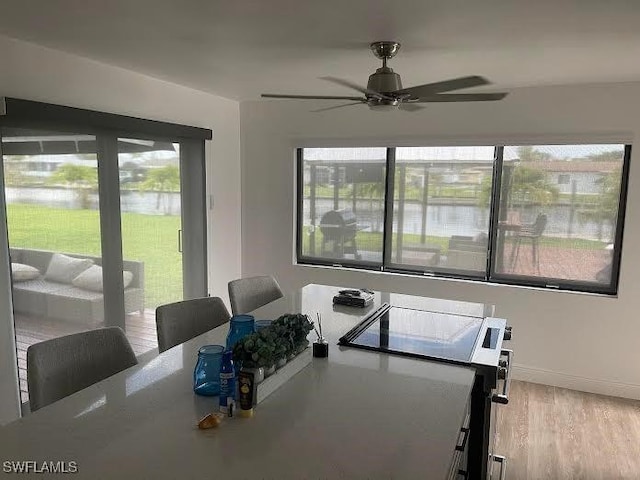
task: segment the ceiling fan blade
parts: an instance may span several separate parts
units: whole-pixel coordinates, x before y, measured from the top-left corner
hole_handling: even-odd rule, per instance
[[[366,102],[366,98],[362,97],[342,96],[332,96],[310,95],[298,95],[276,94],[261,94],[261,97],[266,98],[294,99],[310,99],[333,100],[349,100]]]
[[[409,99],[414,99],[440,93],[490,84],[488,80],[483,77],[477,76],[467,76],[444,81],[431,83],[407,88],[393,92],[395,94],[400,96],[409,95]]]
[[[350,106],[363,104],[367,103],[364,101],[360,101],[362,102],[356,102],[344,104],[339,105],[320,109],[310,111],[314,113],[326,111],[340,108]]]
[[[487,101],[494,101],[501,100],[509,94],[505,92],[499,93],[489,93],[467,94],[443,94],[420,97],[416,102],[417,103],[446,102],[464,102]]]
[[[398,106],[399,109],[405,111],[412,112],[424,109],[426,107],[419,105],[414,104],[416,103],[411,102],[409,103],[400,103]]]
[[[322,79],[345,87],[350,88],[365,94],[379,98],[386,99],[392,99],[392,97],[389,97],[379,92],[374,91],[344,79],[328,76],[323,77],[319,77]]]

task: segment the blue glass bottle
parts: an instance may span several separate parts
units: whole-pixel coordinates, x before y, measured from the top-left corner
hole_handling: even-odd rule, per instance
[[[229,330],[226,341],[226,350],[232,350],[235,344],[247,335],[253,333],[254,329],[254,317],[251,315],[244,314],[242,315],[235,315],[231,317]]]
[[[228,412],[229,404],[235,397],[235,372],[233,360],[233,352],[229,350],[224,352],[222,359],[222,363],[220,371],[220,394],[219,399],[220,411],[226,413]]]
[[[194,371],[194,392],[199,395],[212,396],[218,395],[220,391],[220,372],[224,347],[221,345],[205,345],[198,350],[198,359]]]

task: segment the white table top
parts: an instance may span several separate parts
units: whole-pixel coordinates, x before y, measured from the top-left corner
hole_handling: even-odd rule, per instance
[[[293,294],[255,311],[256,319],[275,318],[283,313],[322,313],[324,333],[330,343],[329,359],[316,359],[257,407],[254,419],[229,418],[217,429],[202,431],[196,428],[197,419],[217,408],[217,398],[193,395],[192,378],[198,348],[205,344],[224,344],[228,325],[219,327],[0,429],[0,462],[22,460],[77,461],[78,472],[73,478],[210,478],[356,478],[446,478],[473,381],[473,369],[336,346],[337,339],[382,301],[425,309],[482,316],[492,313],[482,305],[399,295],[376,294],[376,304],[366,310],[331,306],[331,298],[339,288],[310,285]]]

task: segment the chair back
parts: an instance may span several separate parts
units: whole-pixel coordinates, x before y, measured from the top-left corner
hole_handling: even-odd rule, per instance
[[[537,236],[537,237],[541,236],[544,231],[546,227],[547,221],[547,215],[543,214],[538,214],[538,215],[533,225],[532,232],[533,230],[533,235]]]
[[[159,306],[156,310],[156,323],[159,353],[215,328],[229,321],[230,315],[221,298],[217,297],[204,297]]]
[[[137,364],[137,359],[123,331],[118,327],[107,327],[56,338],[31,345],[27,350],[27,377],[31,412],[35,411],[130,367]]]
[[[244,314],[284,296],[279,285],[273,276],[256,276],[234,280],[228,283],[229,296],[233,315]]]

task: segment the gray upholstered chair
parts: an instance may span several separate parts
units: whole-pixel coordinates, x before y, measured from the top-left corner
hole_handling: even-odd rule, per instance
[[[205,297],[158,306],[156,310],[156,323],[159,351],[162,352],[221,325],[229,321],[230,315],[222,300],[218,297]]]
[[[231,306],[233,315],[244,314],[284,296],[277,281],[271,276],[256,276],[234,280],[228,283],[228,288]]]
[[[27,348],[27,377],[31,412],[35,411],[130,367],[137,364],[137,359],[123,331],[118,327],[108,327],[60,337],[34,344]]]

